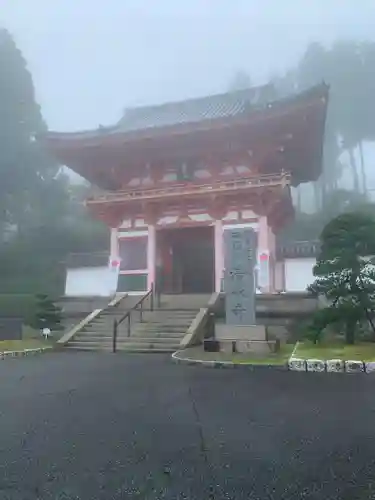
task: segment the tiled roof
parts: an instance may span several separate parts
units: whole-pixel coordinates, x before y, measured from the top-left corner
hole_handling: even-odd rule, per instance
[[[50,132],[43,137],[51,140],[58,139],[74,140],[89,139],[95,139],[112,135],[123,134],[136,135],[140,132],[153,132],[164,127],[194,124],[206,121],[244,116],[254,112],[286,106],[297,102],[301,102],[319,96],[324,97],[328,96],[328,88],[324,83],[307,89],[301,93],[279,96],[272,84],[237,91],[157,105],[136,107],[126,109],[123,116],[119,122],[112,126],[101,126],[95,130],[63,133],[59,132]]]
[[[126,132],[191,123],[197,123],[206,120],[212,120],[222,118],[229,118],[250,112],[268,103],[274,99],[275,95],[275,88],[271,85],[266,85],[227,93],[177,102],[173,102],[160,105],[149,106],[126,109],[123,117],[118,124],[117,131]]]

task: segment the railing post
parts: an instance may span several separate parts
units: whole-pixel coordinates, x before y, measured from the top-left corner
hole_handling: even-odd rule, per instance
[[[143,320],[143,300],[140,304],[140,321],[142,324]]]
[[[213,312],[209,312],[209,322],[207,330],[209,334],[209,338],[214,339],[215,337],[215,315]]]
[[[157,288],[156,293],[156,300],[158,309],[162,308],[161,307],[161,293],[160,284]]]
[[[128,319],[127,332],[127,336],[130,337],[131,329],[131,315],[130,310],[127,317]]]
[[[150,306],[150,310],[153,311],[154,309],[154,283],[152,283],[151,288]]]
[[[114,320],[113,329],[112,347],[113,354],[114,353],[116,353],[117,347],[117,339],[118,327],[118,323],[116,319]]]

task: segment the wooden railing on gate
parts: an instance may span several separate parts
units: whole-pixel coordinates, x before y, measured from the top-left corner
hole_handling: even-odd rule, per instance
[[[184,195],[190,195],[215,194],[229,192],[235,192],[239,190],[246,190],[256,188],[260,186],[286,186],[290,184],[291,178],[290,173],[284,172],[274,174],[266,174],[254,176],[250,176],[229,180],[220,179],[210,184],[199,183],[185,184],[174,184],[169,186],[165,186],[152,188],[136,189],[124,191],[110,192],[100,196],[87,198],[86,205],[105,203],[107,202],[120,203],[139,199],[146,200],[158,199],[161,197],[166,198],[170,197],[172,198]]]
[[[154,311],[154,285],[152,285],[150,290],[144,295],[141,298],[135,305],[135,306],[128,311],[119,319],[115,319],[113,326],[112,347],[112,351],[115,353],[117,350],[117,345],[118,329],[120,325],[127,319],[127,337],[130,337],[131,333],[131,328],[133,316],[135,313],[139,312],[139,316],[140,322],[143,322],[143,313],[145,309],[144,306],[146,300],[150,298],[150,308],[145,310]]]

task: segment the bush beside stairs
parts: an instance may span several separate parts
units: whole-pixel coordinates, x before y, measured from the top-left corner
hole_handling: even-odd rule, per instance
[[[161,307],[151,311],[147,309],[143,311],[143,319],[141,323],[139,311],[131,311],[131,333],[128,337],[127,320],[118,326],[117,351],[142,352],[173,352],[180,348],[180,343],[201,307],[205,307],[210,296],[187,296],[163,296]],[[123,316],[125,312],[133,307],[140,297],[128,297],[123,300],[121,311],[115,307],[108,307],[76,333],[65,345],[66,350],[95,350],[112,351],[113,326],[114,320]]]

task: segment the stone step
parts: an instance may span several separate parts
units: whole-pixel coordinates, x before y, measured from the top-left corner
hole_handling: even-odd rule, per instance
[[[177,324],[190,323],[195,319],[196,315],[192,316],[186,317],[173,317],[175,316],[169,317],[158,317],[154,316],[144,317],[142,319],[142,323],[145,324],[149,323],[150,324]]]
[[[176,321],[183,321],[181,320],[191,321],[195,318],[199,311],[195,311],[188,314],[179,314],[164,312],[161,314],[158,312],[149,312],[143,314],[142,320],[146,322],[149,321],[155,322]],[[141,318],[138,316],[139,320]]]
[[[113,320],[117,318],[121,318],[123,316],[129,311],[126,310],[122,311],[116,310],[118,311],[113,311],[109,312],[105,311],[100,314],[97,318],[96,320]]]
[[[160,322],[152,321],[154,322],[146,321],[140,323],[139,321],[132,323],[131,328],[132,330],[136,329],[140,331],[148,330],[157,331],[165,330],[166,331],[174,331],[176,328],[180,330],[187,330],[191,324],[193,320],[184,320]],[[113,331],[114,324],[112,322],[102,323],[94,322],[85,326],[81,331],[88,332],[97,331],[102,332]],[[127,332],[128,325],[126,321],[118,325],[119,331]]]
[[[170,318],[191,318],[196,316],[200,309],[195,309],[193,310],[171,310],[173,311],[165,310],[157,310],[151,311],[149,310],[143,311],[142,316],[145,318],[163,318],[161,319]],[[122,318],[128,311],[124,311],[103,312],[93,321],[109,321]],[[136,310],[131,312],[131,316],[136,318],[140,318],[140,310]]]
[[[131,352],[148,353],[172,353],[179,349],[179,345],[164,346],[164,345],[161,347],[155,347],[155,346],[151,348],[149,347],[145,348],[140,346],[128,346],[124,348],[119,349],[119,351]]]
[[[108,319],[105,321],[101,320],[95,320],[87,324],[86,327],[98,326],[99,327],[109,327],[113,328],[115,317],[112,321],[112,319]],[[125,325],[127,324],[127,320],[123,320],[125,321],[122,321],[121,325]],[[136,321],[133,322],[138,322],[138,318]]]
[[[142,319],[142,323],[140,322],[140,318],[136,317],[131,318],[131,324],[147,324],[163,325],[186,324],[190,324],[195,319],[195,315],[190,317],[180,317],[176,318],[172,317],[159,318],[153,317],[145,317]],[[113,327],[114,320],[94,320],[86,325],[85,328],[91,328],[96,326],[101,328],[104,327]],[[127,318],[119,325],[127,325],[128,323]]]
[[[138,346],[127,346],[126,350],[125,348],[118,349],[119,352],[140,353],[172,353],[178,350],[179,346],[156,348],[146,348]],[[66,349],[70,351],[95,351],[112,352],[112,346],[104,346],[98,347],[88,346],[82,345],[84,346],[66,346]]]
[[[136,331],[132,331],[130,337],[133,338],[156,338],[181,339],[185,334],[185,332],[177,331],[179,332],[155,332],[141,331],[143,332]],[[96,331],[92,332],[84,332],[76,334],[72,340],[101,339],[106,339],[111,340],[113,337],[111,332],[105,332]],[[126,334],[118,333],[118,340],[129,338]]]
[[[117,344],[117,350],[122,351],[139,350],[147,352],[149,350],[155,350],[168,352],[175,351],[179,348],[179,343],[158,343],[150,342],[146,343],[134,342],[129,342],[127,343],[122,343]],[[68,343],[66,347],[69,349],[96,350],[112,350],[112,343],[108,342],[103,343],[97,342],[73,342]]]
[[[94,330],[92,329],[99,330],[104,330],[108,329],[112,330],[113,328],[114,323],[112,322],[102,323],[96,322],[92,322],[94,323],[90,323],[83,328],[86,330]]]
[[[181,309],[177,309],[164,307],[162,308],[155,308],[152,310],[148,309],[144,309],[143,312],[146,313],[167,314],[169,314],[168,313],[177,315],[180,314],[182,315],[187,314],[191,314],[196,312],[199,311],[200,307],[196,307]]]
[[[114,319],[112,320],[103,321],[95,320],[91,322],[86,325],[85,326],[86,329],[89,329],[93,327],[97,327],[102,328],[106,327],[109,328],[113,328],[114,323]]]
[[[163,331],[168,332],[181,331],[185,331],[189,328],[190,324],[191,323],[179,324],[155,324],[149,323],[145,324],[143,323],[141,324],[134,325],[134,326],[132,330],[134,331],[138,331],[142,332],[146,331],[155,332],[159,332]]]
[[[165,331],[161,332],[139,331],[135,330],[135,331],[131,333],[131,337],[142,338],[148,338],[146,337],[153,338],[160,338],[181,339],[184,335],[185,337],[186,332],[184,331],[177,331],[169,332]]]
[[[132,337],[120,338],[117,339],[117,344],[119,345],[131,343],[135,342],[140,344],[149,343],[174,343],[178,344],[182,336],[176,338],[164,337],[154,337],[150,336],[148,337],[130,336]],[[107,336],[105,337],[91,337],[86,338],[82,337],[76,338],[69,342],[69,344],[73,343],[96,343],[100,344],[105,343],[112,343],[112,337]]]
[[[158,331],[152,330],[146,330],[142,331],[134,330],[131,332],[130,337],[149,338],[180,338],[186,335],[187,330],[177,329],[170,331],[172,330],[167,331],[163,330]],[[128,334],[122,336],[120,335],[117,337],[122,338],[120,337],[128,338]]]
[[[195,311],[188,314],[179,314],[164,312],[161,314],[158,312],[145,312],[142,317],[142,322],[174,322],[187,321],[191,322],[197,315],[198,311]],[[116,319],[118,320],[122,319],[122,315],[106,315],[104,316],[100,316],[87,325],[88,326],[95,324],[102,325],[113,324]],[[137,313],[132,313],[131,318],[132,322],[140,322],[140,315]],[[127,322],[126,318],[123,323]]]
[[[175,312],[168,311],[164,311],[159,314],[160,313],[150,313],[150,316],[144,315],[145,318],[155,319],[159,319],[159,318],[163,320],[167,318],[195,318],[199,312],[199,309],[195,310],[189,312],[176,314]]]

